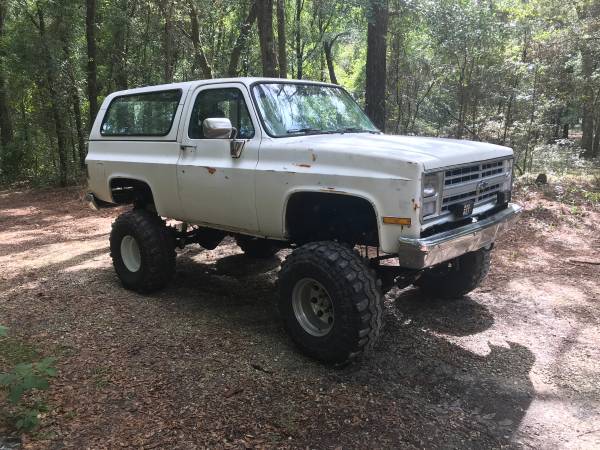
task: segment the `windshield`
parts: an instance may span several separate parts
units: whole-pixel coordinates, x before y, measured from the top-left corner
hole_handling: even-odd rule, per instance
[[[341,88],[330,86],[308,84],[286,83],[261,83],[254,86],[253,90],[264,124],[269,135],[276,137],[291,136],[301,134],[343,133],[362,132],[379,132],[354,100]]]

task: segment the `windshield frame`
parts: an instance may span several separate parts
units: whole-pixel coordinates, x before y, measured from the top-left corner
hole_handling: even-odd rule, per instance
[[[255,111],[258,116],[261,127],[266,134],[273,138],[280,139],[311,135],[341,134],[350,133],[370,133],[381,134],[382,132],[374,125],[372,121],[367,115],[364,110],[347,90],[343,87],[339,85],[330,83],[298,80],[273,79],[271,80],[261,80],[253,82],[249,86],[251,96]],[[341,91],[357,106],[371,124],[373,127],[374,131],[367,130],[358,132],[335,132],[322,130],[318,132],[304,133],[298,133],[287,135],[283,135],[271,134],[267,126],[254,91],[254,87],[261,84],[282,84],[307,85],[327,87],[339,89]]]

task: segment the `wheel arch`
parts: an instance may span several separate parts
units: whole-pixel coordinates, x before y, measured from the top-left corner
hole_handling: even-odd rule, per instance
[[[325,208],[325,215],[334,211],[330,208],[341,208],[343,212],[342,219],[349,219],[351,223],[358,217],[358,223],[363,227],[367,226],[370,232],[374,233],[374,240],[368,245],[379,245],[379,239],[381,235],[381,222],[376,201],[369,195],[363,192],[344,190],[332,188],[321,189],[307,188],[300,188],[289,191],[286,196],[283,207],[283,227],[285,236],[292,241],[297,237],[297,222],[294,215],[298,212],[298,209],[309,205],[313,206],[313,212],[315,212],[315,205]],[[328,236],[314,236],[320,240],[328,238]],[[322,225],[322,221],[318,220],[314,225]],[[349,210],[351,206],[356,208],[351,211],[351,216]],[[314,214],[311,219],[315,218]]]
[[[133,176],[129,174],[115,174],[108,177],[107,181],[112,203],[118,204],[129,204],[138,202],[144,205],[153,205],[157,208],[155,196],[150,182],[146,178],[138,176]]]

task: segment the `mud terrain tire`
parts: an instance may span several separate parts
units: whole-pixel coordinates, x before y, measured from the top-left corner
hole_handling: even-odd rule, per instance
[[[476,289],[486,276],[490,268],[491,250],[481,249],[474,252],[467,253],[449,262],[438,265],[424,271],[415,284],[421,289],[423,293],[429,297],[448,299],[457,299]]]
[[[148,211],[140,209],[135,209],[120,215],[112,225],[110,240],[110,252],[115,270],[125,288],[142,293],[149,293],[163,288],[171,279],[175,270],[175,242],[172,234],[160,217]]]
[[[283,263],[279,276],[279,284],[280,294],[279,307],[287,333],[304,354],[323,362],[341,366],[349,363],[372,350],[379,336],[382,324],[383,298],[374,273],[360,256],[345,245],[329,241],[308,243],[293,251]],[[319,299],[328,297],[329,310],[334,320],[320,328],[314,328],[304,319],[311,314],[302,315],[303,307],[297,305],[302,302],[297,298],[304,299],[305,309],[318,308],[315,296],[322,295]],[[298,293],[308,283],[308,296],[304,298]]]

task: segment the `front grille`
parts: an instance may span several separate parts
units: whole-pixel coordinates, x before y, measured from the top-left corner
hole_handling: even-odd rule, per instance
[[[450,168],[444,172],[444,187],[442,196],[441,213],[448,213],[451,206],[455,204],[470,201],[474,201],[475,206],[496,202],[497,194],[502,188],[503,183],[510,177],[511,168],[510,159],[503,159],[501,160],[482,162],[475,164],[471,163],[466,165]]]

